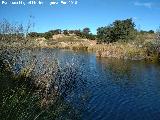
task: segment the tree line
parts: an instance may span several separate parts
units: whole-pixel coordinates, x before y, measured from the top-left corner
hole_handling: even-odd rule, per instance
[[[32,32],[28,34],[28,36],[33,37],[45,37],[47,39],[51,38],[53,35],[62,34],[67,35],[74,34],[82,38],[90,39],[93,40],[97,40],[98,43],[102,43],[103,42],[107,43],[116,42],[120,40],[123,41],[127,41],[135,39],[135,38],[138,33],[143,34],[147,33],[152,34],[155,32],[152,30],[146,31],[140,30],[142,31],[138,31],[135,27],[136,26],[132,19],[130,18],[131,19],[120,20],[116,20],[111,24],[107,26],[101,27],[100,26],[97,30],[97,35],[92,34],[90,30],[91,29],[87,27],[82,30],[60,30],[62,29],[51,30],[47,32],[43,33]]]
[[[13,25],[6,21],[7,20],[0,22],[0,38],[1,40],[5,38],[6,40],[6,38],[10,40],[13,38],[18,38],[18,40],[23,38],[26,37],[32,38],[43,37],[47,39],[53,38],[51,37],[54,35],[63,34],[67,36],[70,36],[71,34],[75,34],[75,35],[85,39],[96,40],[97,40],[98,43],[103,43],[101,42],[107,43],[116,42],[121,40],[122,41],[127,41],[132,40],[136,38],[137,34],[154,34],[154,32],[153,30],[145,31],[143,30],[139,31],[135,28],[136,26],[132,19],[130,17],[129,19],[121,20],[116,20],[111,24],[107,26],[99,27],[97,30],[97,34],[95,35],[91,33],[90,28],[87,27],[81,30],[62,30],[60,29],[50,30],[47,32],[42,33],[34,32],[28,32],[28,28],[25,33],[24,31],[25,31],[22,25],[21,24],[17,26],[18,25]]]
[[[83,30],[60,30],[62,29],[51,30],[47,32],[43,33],[31,32],[26,35],[29,37],[33,37],[31,38],[39,37],[43,37],[47,39],[53,38],[51,37],[54,35],[63,34],[67,36],[71,35],[69,34],[74,34],[82,38],[84,38],[94,40],[96,39],[96,35],[94,35],[90,32],[90,28],[86,28],[88,27],[84,28]]]

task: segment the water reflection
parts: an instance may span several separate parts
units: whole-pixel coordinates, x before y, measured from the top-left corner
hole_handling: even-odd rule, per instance
[[[78,84],[73,90],[69,92],[64,101],[72,106],[72,110],[76,113],[80,114],[81,119],[88,120],[159,120],[160,116],[160,65],[156,63],[147,63],[143,61],[132,61],[124,60],[108,59],[106,58],[102,59],[96,58],[95,53],[89,53],[81,51],[82,52],[75,52],[67,50],[42,49],[41,53],[38,49],[37,51],[30,51],[34,54],[38,56],[40,61],[39,66],[47,58],[50,62],[57,58],[60,63],[60,66],[63,67],[68,64],[76,65],[78,74],[82,77],[78,78],[73,78],[78,80]],[[27,55],[24,50],[23,55],[25,60],[28,60]],[[40,69],[37,67],[38,71]]]
[[[91,84],[97,84],[96,85],[96,89],[94,90],[95,85],[92,88],[93,92],[91,93],[93,94],[89,104],[88,114],[91,116],[85,117],[86,119],[90,118],[101,119],[112,119],[119,120],[123,119],[132,120],[138,119],[139,120],[144,119],[148,120],[153,119],[158,120],[160,116],[158,113],[160,112],[158,105],[160,108],[160,85],[159,87],[160,81],[160,69],[159,64],[147,63],[143,61],[128,61],[112,59],[97,59],[97,69],[96,69],[99,75],[99,77],[95,79],[95,82]],[[98,71],[100,71],[100,75],[99,73]]]

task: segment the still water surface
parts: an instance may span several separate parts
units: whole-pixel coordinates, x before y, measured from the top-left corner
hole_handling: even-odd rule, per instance
[[[142,61],[135,61],[121,60],[102,58],[104,59],[96,58],[95,53],[80,52],[76,52],[65,50],[57,50],[45,49],[41,52],[34,53],[40,56],[44,56],[44,58],[49,58],[51,61],[54,57],[59,60],[62,66],[67,63],[73,63],[78,66],[79,70],[82,74],[83,78],[85,81],[85,87],[82,88],[84,89],[79,91],[75,93],[80,95],[79,96],[72,94],[68,100],[73,102],[72,103],[76,107],[81,109],[81,116],[83,120],[160,120],[160,65],[156,63],[149,63]]]

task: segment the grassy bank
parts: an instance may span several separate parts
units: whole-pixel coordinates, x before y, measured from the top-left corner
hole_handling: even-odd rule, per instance
[[[135,38],[137,39],[127,42],[122,41],[110,43],[109,44],[105,43],[97,44],[96,40],[92,40],[84,39],[80,38],[75,35],[68,36],[60,35],[59,34],[59,38],[55,39],[51,39],[47,40],[44,39],[41,43],[45,42],[45,44],[40,45],[40,47],[57,48],[63,49],[80,50],[90,51],[95,52],[97,57],[105,57],[121,59],[125,59],[138,60],[147,59],[154,60],[159,58],[159,53],[158,49],[160,45],[159,41],[157,40],[155,40],[155,34],[143,34],[145,35],[140,35]]]
[[[38,48],[57,48],[62,49],[81,50],[89,51],[95,52],[97,57],[105,57],[121,59],[125,59],[138,60],[147,59],[154,60],[159,58],[159,50],[160,42],[154,38],[155,34],[144,34],[146,35],[141,35],[136,37],[136,39],[129,42],[122,42],[124,41],[109,43],[110,44],[105,43],[97,44],[96,40],[90,40],[81,38],[75,35],[66,36],[64,35],[57,35],[53,36],[53,38],[46,40],[48,39],[42,38],[28,38],[28,40],[18,41],[19,42],[5,43],[1,44],[1,49],[16,48],[14,49],[27,48],[33,48],[31,49]]]

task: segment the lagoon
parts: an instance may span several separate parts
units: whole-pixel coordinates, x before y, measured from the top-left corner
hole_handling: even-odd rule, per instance
[[[80,72],[82,72],[83,78],[85,81],[85,87],[83,90],[84,94],[80,93],[82,97],[76,98],[70,98],[74,101],[73,104],[79,108],[81,108],[82,115],[82,119],[87,120],[146,120],[159,120],[160,116],[160,64],[156,63],[152,63],[141,61],[133,61],[125,60],[109,59],[105,58],[101,59],[96,57],[94,53],[80,52],[75,52],[67,50],[55,50],[54,55],[63,63],[65,61],[69,62],[73,62],[79,65]],[[52,50],[45,49],[43,53],[53,53]]]
[[[67,64],[72,64],[77,66],[80,78],[74,78],[80,81],[82,80],[84,84],[77,84],[73,90],[69,92],[65,99],[65,101],[71,104],[79,116],[80,119],[85,120],[159,120],[160,116],[160,63],[155,63],[143,61],[136,61],[115,59],[103,58],[97,58],[95,53],[90,53],[82,51],[76,51],[53,49],[40,49],[42,50],[29,51],[36,55],[39,60],[48,59],[49,63],[50,62],[57,58],[61,67],[65,66]],[[23,59],[27,59],[27,55],[24,50],[20,55]],[[39,65],[42,63],[38,63]]]

